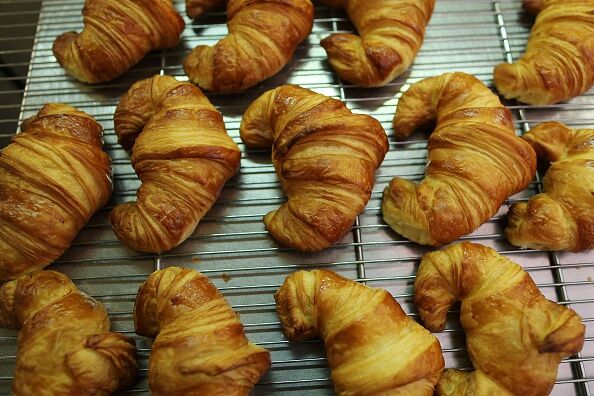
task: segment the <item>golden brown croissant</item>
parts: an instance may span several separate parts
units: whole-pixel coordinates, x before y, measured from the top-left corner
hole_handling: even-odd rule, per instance
[[[141,60],[150,50],[175,47],[184,28],[183,20],[173,7],[171,0],[86,0],[83,13],[84,28],[81,33],[67,32],[57,37],[53,45],[53,53],[60,64],[71,75],[81,81],[92,84],[109,81],[119,76]]]
[[[583,346],[585,330],[580,317],[572,310],[548,300],[543,296],[529,275],[518,265],[488,247],[470,243],[458,243],[440,251],[428,253],[422,257],[415,284],[415,302],[422,320],[430,331],[442,331],[445,327],[447,310],[457,301],[461,301],[460,321],[466,334],[467,350],[476,371],[464,372],[457,370],[447,370],[439,381],[437,394],[462,396],[505,395],[531,396],[548,395],[556,380],[558,366],[562,358],[578,353]]]
[[[432,14],[435,0],[320,0],[326,5],[344,7],[360,35],[336,33],[322,40],[321,44],[327,52],[330,64],[342,79],[362,87],[372,87],[385,85],[404,72],[412,63],[423,41],[426,26]]]
[[[324,342],[336,392],[340,395],[400,395],[431,396],[443,369],[444,362],[439,341],[425,329],[407,316],[391,294],[382,289],[371,288],[340,276],[333,272],[325,270],[298,271],[288,276],[275,295],[277,310],[286,336],[291,340],[302,341],[319,335]]]
[[[306,38],[313,26],[313,7],[310,0],[229,0],[227,7],[227,22],[229,34],[213,46],[200,45],[193,49],[184,61],[184,69],[192,82],[209,91],[230,92],[242,91],[259,83],[280,71],[290,60],[298,44]]]
[[[137,367],[135,358],[136,348],[133,340],[116,333],[109,332],[110,324],[106,310],[101,303],[80,292],[68,277],[55,271],[37,271],[23,276],[0,286],[0,327],[20,329],[18,339],[18,351],[13,384],[13,396],[107,395],[131,385],[136,375]]]
[[[239,148],[226,132],[222,116],[197,87],[190,83],[179,82],[172,76],[157,76],[136,82],[122,98],[115,112],[115,130],[121,144],[127,149],[132,148],[132,164],[142,183],[137,193],[137,201],[119,205],[109,214],[116,236],[127,246],[142,252],[160,252],[169,250],[181,243],[191,235],[199,221],[215,202],[226,181],[238,171],[241,154]]]
[[[253,344],[246,339],[243,328],[238,316],[208,278],[196,271],[177,267],[171,267],[152,274],[139,290],[134,310],[135,331],[142,336],[157,337],[152,346],[149,364],[149,385],[153,395],[181,396],[202,395],[247,395],[271,364],[269,352]]]
[[[92,117],[67,105],[61,104],[46,104],[35,117],[24,122],[21,133],[13,137],[12,143],[3,149],[0,156],[0,281],[6,281],[28,272],[43,268],[59,257],[70,245],[77,234],[96,211],[107,203],[111,194],[111,163],[108,156],[102,151],[102,128]]]
[[[370,198],[376,170],[383,160],[388,148],[387,137],[380,123],[370,116],[353,114],[342,102],[297,86],[285,85],[265,93],[251,104],[244,114],[240,128],[240,137],[248,147],[272,147],[272,160],[283,189],[289,201],[278,209],[267,214],[263,220],[271,236],[285,245],[304,251],[318,251],[333,245],[345,235]]]
[[[566,100],[586,92],[594,83],[594,11],[594,0],[524,0],[524,8],[530,12],[539,13],[532,29],[524,55],[515,64],[501,64],[496,67],[494,73],[494,80],[499,92],[508,99],[515,98],[523,102],[534,105],[546,105]]]
[[[522,137],[537,151],[538,157],[553,162],[543,178],[543,192],[533,197],[526,203],[517,203],[511,206],[509,214],[509,224],[505,232],[511,243],[517,246],[548,250],[560,250],[581,251],[590,249],[594,247],[594,153],[594,130],[590,129],[572,130],[557,122],[549,122],[538,125]]]
[[[494,215],[506,198],[526,187],[535,174],[536,156],[530,145],[515,135],[511,113],[485,85],[473,76],[462,73],[450,73],[426,79],[412,85],[400,99],[394,122],[394,134],[398,137],[406,137],[418,128],[436,120],[437,125],[428,142],[428,162],[425,179],[418,184],[399,178],[394,178],[384,192],[382,207],[384,220],[398,233],[420,244],[435,246],[448,243],[462,236],[470,233]]]
[[[188,16],[193,19],[201,15],[211,9],[219,5],[225,4],[228,0],[186,0],[186,11]]]

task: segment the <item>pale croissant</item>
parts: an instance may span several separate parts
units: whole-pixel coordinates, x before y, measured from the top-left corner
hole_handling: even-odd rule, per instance
[[[301,341],[318,336],[324,341],[335,389],[338,395],[402,395],[431,396],[442,371],[444,362],[439,341],[425,329],[407,316],[391,294],[382,289],[371,288],[340,276],[333,272],[325,270],[298,271],[287,277],[275,295],[277,309],[285,335],[291,340]]]
[[[384,192],[382,205],[383,219],[398,233],[420,244],[436,246],[449,243],[464,235],[469,234],[493,216],[507,198],[527,187],[535,174],[536,155],[528,143],[516,136],[511,113],[483,83],[473,76],[462,73],[451,73],[426,79],[412,85],[399,101],[394,123],[394,135],[400,138],[408,136],[416,129],[436,120],[437,124],[428,141],[428,162],[425,178],[418,184],[397,177],[392,180]]]
[[[271,363],[269,352],[247,340],[238,316],[208,278],[196,271],[177,267],[170,267],[152,274],[139,290],[134,309],[134,319],[136,332],[141,335],[156,338],[152,345],[149,364],[149,384],[152,394],[156,396],[225,395],[247,396],[259,379],[268,369]]]
[[[264,223],[271,236],[283,244],[304,251],[320,251],[339,241],[348,231],[369,200],[374,183],[375,172],[383,160],[388,148],[387,137],[380,123],[369,115],[355,115],[340,101],[297,86],[285,85],[265,93],[251,104],[244,114],[240,128],[240,137],[248,147],[272,147],[272,160],[283,189],[288,198],[288,202],[264,217]]]
[[[121,144],[127,149],[132,148],[132,164],[142,183],[137,193],[137,201],[119,205],[111,212],[110,217],[115,234],[127,246],[142,252],[161,252],[169,250],[186,240],[195,229],[199,221],[214,203],[224,185],[238,170],[241,154],[237,145],[226,132],[222,116],[197,87],[190,83],[180,82],[169,76],[155,76],[135,83],[122,98],[115,112],[115,130]]]
[[[229,92],[243,91],[259,83],[280,71],[290,60],[299,43],[305,39],[312,29],[314,8],[310,0],[229,0],[227,6],[227,23],[229,34],[213,46],[200,45],[193,49],[184,61],[184,68],[190,80],[202,88],[210,91]]]
[[[386,85],[405,71],[412,63],[422,44],[426,27],[432,15],[435,0],[321,0],[322,3],[333,6],[344,7],[360,36],[348,33],[335,33],[322,40],[321,44],[327,52],[330,64],[341,78],[358,86],[373,87]]]
[[[12,388],[13,396],[60,396],[65,395],[98,396],[109,395],[130,385],[136,377],[137,365],[135,358],[136,348],[133,340],[120,334],[109,332],[110,322],[106,311],[102,304],[79,291],[68,277],[55,271],[36,271],[4,284],[0,288],[0,327],[19,329],[17,357]]]
[[[22,132],[14,136],[10,144],[2,150],[0,157],[0,282],[16,278],[20,275],[45,267],[58,258],[70,245],[78,233],[96,211],[107,203],[112,192],[110,159],[102,150],[102,127],[90,116],[70,106],[62,104],[46,104],[37,114],[23,124]]]
[[[540,158],[552,162],[543,179],[543,192],[533,197],[526,203],[517,203],[511,206],[509,214],[509,224],[505,231],[506,235],[512,244],[525,248],[531,248],[547,250],[558,250],[581,251],[594,248],[594,151],[594,129],[571,129],[557,122],[547,122],[536,126],[522,137],[530,143]]]
[[[524,8],[530,12],[538,14],[530,35],[524,55],[514,64],[501,64],[496,67],[494,73],[494,80],[499,92],[508,99],[515,98],[523,102],[534,105],[542,105],[555,103],[575,97],[587,91],[594,83],[594,12],[594,0],[523,0]]]
[[[430,331],[441,331],[445,328],[447,312],[456,301],[461,301],[460,320],[466,335],[467,350],[475,370],[470,372],[451,369],[445,371],[437,387],[437,396],[482,396],[487,395],[510,396],[544,396],[549,394],[556,380],[558,365],[562,359],[580,351],[584,342],[585,327],[580,318],[573,310],[548,300],[543,296],[529,275],[520,266],[488,247],[470,243],[460,243],[423,256],[415,282],[415,302],[422,321]]]
[[[81,81],[92,84],[110,81],[124,73],[143,58],[149,51],[177,46],[184,27],[183,20],[173,7],[171,0],[86,0],[83,10],[84,27],[81,33],[67,32],[56,38],[52,50],[59,63],[71,75]]]

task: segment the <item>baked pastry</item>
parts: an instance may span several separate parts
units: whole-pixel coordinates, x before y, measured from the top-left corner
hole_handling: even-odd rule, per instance
[[[432,331],[442,331],[445,327],[447,310],[457,301],[461,301],[460,320],[466,335],[467,351],[476,371],[468,372],[450,369],[443,374],[437,387],[437,394],[443,396],[452,395],[516,395],[527,396],[548,395],[556,380],[558,366],[561,360],[580,351],[584,342],[585,326],[581,323],[581,319],[573,310],[548,300],[543,296],[529,275],[520,266],[486,246],[470,243],[459,243],[438,251],[425,254],[422,258],[415,282],[415,302],[421,318],[427,328]]]
[[[253,344],[246,339],[239,317],[208,278],[196,271],[177,267],[170,267],[152,274],[139,290],[134,309],[134,320],[136,331],[139,335],[156,338],[152,345],[149,363],[149,386],[153,395],[181,396],[190,395],[247,395],[260,378],[268,369],[271,363],[269,352]]]
[[[65,104],[47,104],[33,117],[24,122],[21,133],[14,136],[11,143],[2,150],[0,157],[0,283],[47,266],[65,252],[78,233],[96,211],[107,203],[111,195],[111,163],[108,156],[102,151],[102,127],[89,115]]]
[[[189,17],[193,19],[201,15],[211,9],[217,6],[221,5],[226,4],[227,0],[186,0],[186,12]]]
[[[527,202],[513,204],[510,209],[508,226],[505,230],[506,235],[512,244],[525,248],[532,248],[546,250],[558,250],[581,251],[590,249],[594,247],[594,153],[594,130],[590,129],[573,130],[557,122],[548,122],[537,125],[522,137],[533,147],[540,158],[553,162],[543,178],[543,192],[533,197]]]
[[[184,68],[190,80],[205,90],[220,92],[236,92],[243,91],[259,83],[280,71],[290,60],[298,44],[308,36],[313,26],[314,10],[310,0],[229,0],[227,6],[227,23],[229,34],[213,46],[200,45],[194,48],[184,61]]]
[[[341,78],[358,86],[373,87],[386,85],[406,70],[412,63],[423,41],[425,30],[433,11],[435,0],[320,0],[325,4],[344,8],[360,35],[345,33],[335,33],[322,40],[321,44],[327,53],[330,64]]]
[[[0,286],[0,327],[19,329],[17,358],[12,386],[13,396],[46,395],[108,395],[129,386],[136,378],[137,366],[135,358],[136,348],[133,340],[120,334],[109,332],[110,324],[107,312],[101,303],[79,291],[68,277],[55,271],[38,271],[22,276]]]
[[[370,198],[376,170],[383,160],[388,148],[387,137],[380,123],[369,115],[355,115],[340,101],[297,86],[287,85],[266,92],[252,103],[244,114],[240,128],[241,139],[250,148],[272,148],[272,160],[283,189],[288,198],[288,202],[265,216],[263,220],[271,236],[284,245],[303,251],[320,251],[339,241],[347,232]]]
[[[324,340],[335,389],[338,395],[431,395],[444,367],[444,362],[439,341],[425,329],[407,316],[389,292],[382,289],[371,288],[340,276],[328,270],[297,271],[287,277],[275,295],[277,309],[285,335],[291,340],[300,341],[319,336]]]
[[[416,129],[434,121],[438,124],[428,140],[428,162],[425,178],[418,184],[397,177],[392,180],[384,192],[382,206],[383,218],[396,232],[417,243],[435,246],[449,243],[464,235],[469,234],[493,216],[508,197],[524,189],[530,182],[535,174],[536,158],[534,151],[528,143],[516,136],[511,114],[485,85],[475,77],[464,73],[450,73],[426,79],[412,85],[399,101],[394,123],[394,133],[397,138],[407,137]]]
[[[81,33],[67,32],[57,37],[52,48],[54,55],[59,63],[71,75],[78,80],[92,84],[110,81],[124,73],[143,58],[149,51],[177,46],[184,27],[183,18],[175,11],[171,0],[85,0],[83,11],[84,28]]]
[[[560,102],[580,95],[588,90],[594,83],[594,4],[594,0],[524,0],[523,5],[527,11],[537,14],[524,55],[514,64],[499,64],[494,71],[494,81],[499,92],[508,99],[516,98],[521,101],[533,105],[544,105]]]
[[[135,83],[123,97],[117,107],[114,119],[115,131],[122,146],[128,150],[132,149],[131,162],[142,183],[137,193],[137,201],[121,204],[112,210],[110,217],[115,234],[126,245],[138,251],[155,253],[169,250],[186,240],[196,228],[199,221],[212,206],[224,185],[238,170],[241,154],[237,145],[227,134],[222,116],[197,87],[190,83],[177,81],[174,77],[158,75]]]

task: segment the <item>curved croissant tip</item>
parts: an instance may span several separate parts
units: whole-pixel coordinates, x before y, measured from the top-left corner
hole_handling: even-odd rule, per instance
[[[215,89],[213,81],[213,69],[208,65],[212,63],[210,59],[213,55],[213,51],[211,51],[211,47],[204,45],[199,45],[190,52],[183,61],[183,67],[186,74],[191,82],[197,85],[202,89],[209,91],[214,91]]]
[[[126,202],[117,206],[109,213],[108,218],[111,223],[113,231],[118,239],[126,246],[136,251],[146,253],[153,253],[157,254],[170,249],[163,249],[159,246],[155,246],[152,241],[146,242],[134,226],[135,218],[138,214],[138,204],[135,202]]]
[[[335,50],[342,44],[350,40],[347,34],[342,34],[337,33],[329,35],[320,41],[320,45],[328,52]]]
[[[524,202],[513,204],[509,209],[507,215],[507,224],[504,230],[504,233],[509,242],[513,245],[524,249],[528,247],[524,241],[526,230],[522,225],[525,221],[528,204]]]
[[[512,64],[500,64],[495,67],[494,72],[494,82],[496,86],[498,91],[507,99],[511,99],[517,97],[519,94],[519,85],[520,80],[518,71],[516,65]]]
[[[65,53],[67,49],[71,44],[71,42],[75,40],[78,35],[75,31],[69,31],[57,36],[53,43],[52,47],[52,51],[58,62],[63,66],[62,62],[64,58],[63,58]]]
[[[515,203],[511,205],[508,211],[508,226],[518,221],[523,217],[524,217],[527,207],[527,203],[525,202],[521,202],[519,203]]]

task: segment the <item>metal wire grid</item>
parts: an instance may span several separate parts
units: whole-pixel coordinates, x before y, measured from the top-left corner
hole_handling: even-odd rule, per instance
[[[22,110],[19,121],[35,113],[44,102],[63,101],[91,114],[105,127],[105,149],[113,159],[115,190],[112,202],[95,216],[66,253],[52,267],[70,275],[80,288],[106,304],[114,329],[137,339],[141,369],[138,382],[125,393],[147,393],[147,364],[151,342],[134,334],[131,312],[138,285],[155,269],[176,265],[196,268],[210,277],[242,317],[249,339],[271,350],[273,366],[254,391],[258,394],[332,394],[332,386],[320,340],[291,344],[282,336],[272,295],[287,275],[296,270],[324,267],[376,287],[388,288],[411,317],[417,318],[411,296],[418,259],[427,249],[398,237],[382,220],[379,211],[382,190],[394,175],[421,180],[426,160],[426,135],[418,134],[401,143],[393,138],[391,121],[399,96],[412,82],[447,71],[466,71],[492,85],[492,69],[495,64],[516,59],[523,51],[532,21],[522,13],[519,0],[482,1],[439,0],[421,50],[411,70],[388,86],[376,89],[360,89],[339,80],[330,70],[318,41],[332,32],[353,31],[344,12],[317,6],[313,33],[298,49],[294,58],[282,73],[241,95],[208,94],[223,114],[229,133],[243,150],[241,172],[225,186],[220,198],[190,239],[169,254],[143,256],[124,247],[117,241],[106,219],[110,209],[118,203],[133,199],[139,183],[126,154],[116,142],[112,118],[119,97],[134,81],[159,73],[184,78],[181,62],[185,54],[198,43],[212,44],[226,34],[224,11],[211,12],[192,24],[186,17],[187,25],[178,48],[152,53],[119,80],[98,86],[89,86],[73,81],[56,65],[50,46],[58,33],[82,28],[81,11],[83,0],[44,0],[33,48],[10,49],[31,56],[28,74],[8,77],[26,81],[25,90],[3,91],[0,95],[24,94],[24,102],[5,105]],[[261,93],[287,81],[342,99],[353,111],[375,115],[389,134],[391,149],[377,175],[373,196],[351,231],[339,244],[319,254],[302,254],[280,246],[267,236],[260,218],[285,200],[266,151],[246,150],[239,139],[238,128],[244,108]],[[514,248],[502,236],[508,204],[526,199],[541,189],[540,173],[527,190],[509,199],[496,216],[465,239],[490,245],[525,267],[548,298],[572,307],[582,316],[587,327],[586,344],[581,354],[564,360],[560,367],[554,395],[589,395],[594,389],[594,300],[593,296],[594,254],[547,253]],[[519,134],[540,121],[557,120],[574,127],[594,127],[594,91],[566,103],[535,108],[509,102]],[[448,367],[470,368],[456,311],[451,313],[445,332],[438,334]],[[9,393],[16,352],[16,332],[0,330],[0,393]],[[1,26],[0,41],[31,38],[10,36],[10,31],[23,25],[18,23]],[[14,131],[0,130],[0,147],[7,144]],[[0,4],[36,3],[40,0],[0,0]],[[176,0],[176,6],[183,15],[183,2]],[[2,118],[0,127],[16,120]]]

